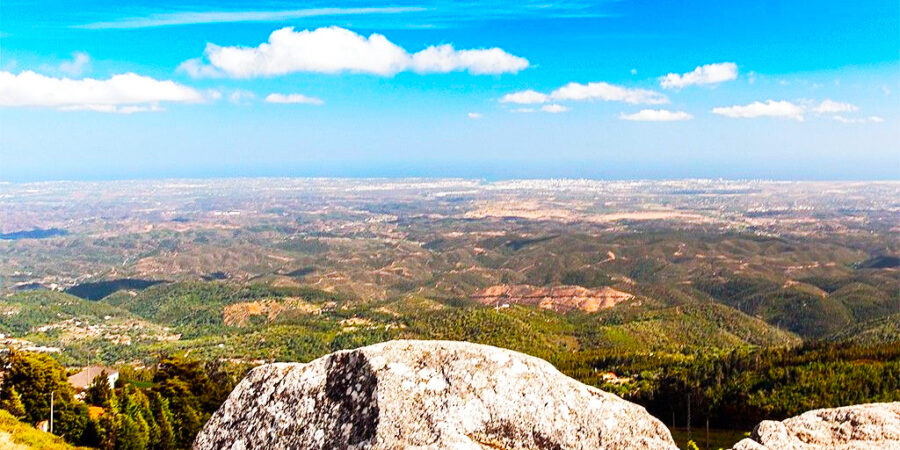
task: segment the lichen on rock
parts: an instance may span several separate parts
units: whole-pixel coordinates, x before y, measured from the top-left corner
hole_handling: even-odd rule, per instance
[[[306,364],[290,363],[269,364],[256,368],[241,382],[196,438],[194,449],[393,449],[408,448],[431,449],[676,449],[669,432],[664,425],[639,406],[565,376],[543,360],[507,350],[472,343],[440,341],[393,341],[349,351],[337,352]]]
[[[803,450],[836,449],[856,450],[871,449],[900,449],[900,402],[865,404],[836,408],[812,410],[783,421],[763,421],[757,425],[749,438],[741,441],[735,445],[734,450]]]

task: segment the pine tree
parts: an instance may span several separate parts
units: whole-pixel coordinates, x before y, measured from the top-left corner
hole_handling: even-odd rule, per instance
[[[108,376],[104,370],[103,372],[94,378],[85,393],[85,401],[89,404],[105,408],[109,408],[109,401],[112,394],[112,390],[109,385]]]
[[[127,415],[120,415],[118,428],[119,432],[116,437],[115,450],[143,450],[147,445],[141,446],[141,430],[138,424]]]
[[[158,393],[154,392],[150,395],[151,412],[157,425],[157,436],[155,440],[151,441],[151,448],[155,450],[173,450],[175,447],[175,435],[172,424],[172,414],[169,408],[169,402]]]
[[[101,420],[95,419],[90,419],[86,426],[79,443],[80,445],[95,448],[100,448],[106,434],[106,430],[104,430],[101,424]]]
[[[54,432],[70,442],[78,442],[87,423],[87,409],[85,405],[75,400],[72,386],[68,383],[65,369],[53,358],[45,354],[13,351],[9,353],[5,362],[8,368],[4,376],[4,391],[17,392],[24,409],[23,421],[34,423],[48,419],[50,414],[50,399],[52,393],[54,400]]]
[[[18,419],[22,419],[26,414],[25,408],[17,391],[12,385],[0,391],[0,409],[4,409]]]

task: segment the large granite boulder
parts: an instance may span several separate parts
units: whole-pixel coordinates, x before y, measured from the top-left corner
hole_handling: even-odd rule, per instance
[[[639,406],[565,376],[543,360],[508,350],[462,342],[434,341],[393,341],[349,351],[336,352],[306,364],[282,363],[258,366],[243,380],[206,425],[193,444],[195,449],[446,449],[676,449],[668,429]]]
[[[813,410],[780,422],[776,421],[764,421],[757,425],[750,437],[741,441],[735,445],[734,450],[775,450],[854,449],[900,449],[900,402],[866,404],[837,408]]]

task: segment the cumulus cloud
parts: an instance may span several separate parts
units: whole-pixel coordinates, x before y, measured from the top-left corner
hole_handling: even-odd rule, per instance
[[[632,121],[652,121],[656,122],[679,121],[689,120],[693,118],[691,114],[681,111],[673,111],[661,109],[656,110],[652,109],[645,109],[636,113],[630,114],[620,114],[620,119]]]
[[[550,105],[545,105],[541,107],[542,111],[550,113],[561,113],[566,112],[570,110],[570,108],[559,104],[548,104]]]
[[[90,58],[88,54],[84,52],[73,52],[71,61],[66,61],[60,64],[59,70],[64,73],[71,76],[78,76],[85,72],[90,67]]]
[[[187,60],[179,67],[191,76],[198,77],[225,75],[237,78],[281,75],[298,72],[334,73],[349,72],[366,73],[388,76],[404,71],[414,71],[418,73],[441,73],[464,71],[477,75],[488,74],[516,73],[528,67],[527,59],[512,55],[498,48],[467,50],[457,50],[448,44],[429,47],[417,53],[412,54],[388,40],[385,36],[376,33],[366,37],[339,27],[330,27],[311,30],[295,31],[292,26],[273,31],[267,42],[255,47],[224,47],[208,43],[204,55],[209,64],[200,59]]]
[[[679,88],[694,85],[713,84],[736,79],[738,73],[738,69],[736,64],[732,62],[724,62],[699,66],[690,72],[682,74],[670,73],[660,79],[660,84],[664,89]]]
[[[498,48],[471,50],[456,50],[449,44],[429,47],[412,55],[412,70],[419,73],[444,73],[465,70],[474,75],[489,74],[516,73],[528,67],[529,63],[526,59],[512,55]]]
[[[590,101],[598,100],[607,101],[616,101],[634,104],[659,104],[668,103],[669,99],[664,95],[658,92],[644,89],[628,88],[603,82],[594,82],[583,84],[572,82],[552,92],[549,96],[555,100]]]
[[[510,110],[515,113],[530,113],[535,112],[535,109],[533,108],[517,108]]]
[[[549,95],[532,90],[526,90],[504,95],[499,102],[504,103],[529,104],[539,104],[547,102],[549,99]]]
[[[380,34],[373,34],[367,38],[348,30],[336,27],[322,28],[312,31],[306,30],[298,32],[289,27],[276,30],[271,34],[268,42],[252,48],[242,47],[222,47],[208,43],[205,54],[212,66],[233,77],[242,78],[261,76],[281,75],[294,72],[338,73],[344,71],[371,73],[382,75],[391,75],[409,67],[409,54]]]
[[[804,120],[804,108],[787,101],[780,101],[768,100],[764,102],[757,101],[746,105],[738,105],[727,107],[718,107],[712,109],[712,113],[733,118],[753,118],[764,117],[787,118],[802,121]]]
[[[288,104],[303,104],[320,105],[324,104],[324,101],[318,98],[295,93],[293,94],[289,94],[271,93],[264,100],[269,103]]]
[[[828,99],[826,99],[813,109],[814,112],[822,114],[831,113],[854,112],[859,110],[858,106],[848,103],[838,102]]]
[[[105,80],[86,78],[78,80],[67,78],[55,78],[28,71],[17,74],[0,71],[0,106],[11,107],[47,107],[63,110],[87,110],[103,112],[129,113],[143,111],[160,111],[159,102],[195,103],[204,101],[204,96],[198,90],[170,81],[164,81],[131,73],[115,75]]]
[[[467,118],[475,120],[480,119],[484,116],[480,113],[475,112],[471,112],[467,114]]]

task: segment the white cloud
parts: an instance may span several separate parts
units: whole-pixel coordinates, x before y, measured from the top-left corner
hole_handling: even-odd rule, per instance
[[[280,75],[297,72],[337,73],[344,72],[368,73],[386,76],[409,70],[421,73],[444,73],[456,71],[467,71],[474,75],[487,74],[516,73],[528,67],[530,63],[526,59],[512,55],[498,48],[471,50],[456,50],[449,44],[429,47],[417,53],[412,54],[388,40],[385,36],[376,33],[366,37],[339,27],[330,27],[311,30],[295,31],[291,26],[272,32],[267,43],[263,43],[256,47],[223,47],[213,44],[207,44],[204,57],[209,61],[208,65],[197,59],[187,60],[179,67],[193,77],[216,76],[220,73],[239,78]]]
[[[560,102],[569,101],[615,101],[636,104],[659,104],[668,103],[669,99],[662,93],[650,90],[634,88],[628,88],[603,82],[592,82],[585,84],[571,82],[547,94],[531,90],[526,90],[504,95],[500,100],[501,103],[532,104],[542,104],[554,101]],[[565,112],[568,108],[558,104],[544,106],[542,110],[549,112]]]
[[[229,94],[228,99],[231,103],[238,104],[243,104],[247,103],[256,98],[256,95],[252,92],[246,90],[236,89]]]
[[[884,122],[884,118],[877,116],[871,116],[863,118],[849,118],[840,115],[836,115],[832,117],[836,121],[849,124],[856,123],[879,123]]]
[[[445,44],[437,46],[432,46],[412,55],[412,70],[419,73],[445,73],[465,70],[474,75],[489,74],[516,73],[528,67],[527,59],[512,55],[498,48],[471,50],[455,50],[452,45]]]
[[[203,63],[202,58],[193,58],[183,62],[177,67],[177,71],[186,73],[193,78],[217,78],[222,77],[225,75],[213,66]]]
[[[833,101],[829,99],[826,99],[813,109],[814,112],[822,114],[831,113],[854,112],[859,110],[858,106],[852,104]]]
[[[636,68],[632,68],[630,72],[632,75],[636,75],[638,72]]]
[[[324,101],[318,98],[295,93],[293,94],[289,94],[271,93],[264,100],[269,103],[290,104],[303,104],[320,105],[324,104]]]
[[[581,84],[572,82],[552,92],[549,96],[555,100],[591,101],[595,100],[617,101],[634,104],[661,104],[670,102],[666,96],[658,92],[644,89],[628,88],[603,82],[593,82],[586,84]]]
[[[9,72],[0,72],[0,106],[13,107],[48,107],[64,110],[89,110],[93,111],[127,113],[142,111],[159,111],[159,102],[175,102],[194,103],[204,101],[204,97],[198,90],[170,81],[163,81],[131,73],[115,75],[105,80],[87,78],[78,80],[67,78],[53,78],[27,70],[16,75]]]
[[[757,101],[747,105],[738,105],[727,107],[718,107],[712,109],[712,113],[733,118],[752,118],[765,117],[788,118],[800,121],[804,121],[804,108],[787,101],[781,101],[767,100],[765,103]]]
[[[738,73],[738,69],[736,64],[732,62],[709,64],[696,67],[693,71],[679,75],[675,73],[670,73],[660,79],[660,85],[664,88],[680,88],[693,85],[713,84],[736,79]]]
[[[268,42],[254,48],[240,47],[222,47],[212,44],[207,45],[206,56],[214,67],[233,77],[244,78],[256,76],[279,75],[295,72],[337,73],[344,71],[372,73],[382,75],[391,75],[409,66],[409,56],[406,51],[387,40],[383,35],[373,34],[367,38],[345,29],[334,27],[296,32],[289,27],[276,30],[271,34]]]
[[[295,19],[323,16],[359,15],[374,14],[390,14],[425,11],[420,7],[374,7],[372,8],[317,8],[286,10],[258,11],[223,11],[185,12],[154,14],[144,17],[126,18],[113,21],[91,23],[76,26],[73,28],[96,29],[128,29],[197,24],[251,22],[278,22]]]
[[[507,94],[501,98],[500,102],[503,103],[530,104],[538,104],[547,102],[549,100],[549,96],[545,94],[532,90],[526,90],[508,94]]]
[[[74,52],[72,55],[72,61],[66,61],[60,64],[59,70],[64,73],[71,76],[78,76],[85,72],[90,66],[90,58],[88,54],[84,52]]]
[[[111,113],[124,114],[130,114],[138,112],[157,112],[165,110],[158,105],[154,104],[147,106],[128,105],[124,106],[108,105],[99,104],[101,105],[83,105],[65,106],[56,108],[61,111],[87,111]]]
[[[512,109],[511,112],[518,113],[531,113],[535,112],[535,109],[533,108],[515,108],[517,109]]]
[[[481,113],[471,112],[467,114],[467,118],[475,120],[480,119],[484,116]]]
[[[550,105],[545,105],[541,107],[542,111],[550,113],[561,113],[566,112],[570,110],[570,108],[559,104],[548,104]]]
[[[693,118],[691,114],[681,111],[673,111],[661,109],[656,110],[652,109],[645,109],[636,113],[630,114],[620,114],[620,119],[634,121],[653,121],[657,122],[674,121],[680,121],[689,120]]]

